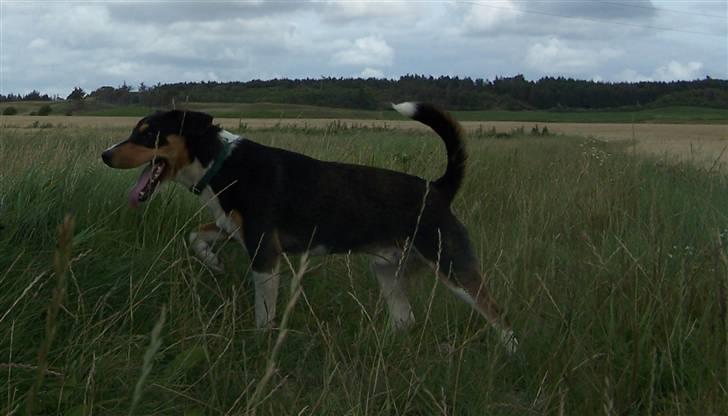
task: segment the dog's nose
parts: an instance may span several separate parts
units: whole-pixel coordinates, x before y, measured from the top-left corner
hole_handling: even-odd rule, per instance
[[[112,166],[110,165],[111,159],[111,152],[107,150],[107,151],[102,152],[102,153],[101,157],[103,161],[107,166]]]

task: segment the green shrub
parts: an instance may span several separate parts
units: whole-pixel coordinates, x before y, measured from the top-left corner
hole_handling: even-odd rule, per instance
[[[16,115],[18,112],[16,108],[11,106],[10,107],[6,107],[2,112],[2,115]]]
[[[45,116],[49,115],[52,111],[52,108],[48,104],[41,106],[37,113],[37,115],[41,116]]]

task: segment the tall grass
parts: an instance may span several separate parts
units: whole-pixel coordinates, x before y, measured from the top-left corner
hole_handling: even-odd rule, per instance
[[[228,273],[214,276],[189,254],[183,237],[194,224],[208,219],[193,196],[180,187],[169,186],[138,211],[127,208],[125,194],[139,172],[114,171],[101,165],[100,151],[128,132],[90,129],[3,130],[0,140],[0,265],[0,412],[13,415],[30,409],[35,414],[324,414],[723,414],[728,412],[728,324],[726,313],[728,266],[726,259],[728,184],[724,176],[687,165],[640,158],[593,140],[566,137],[471,139],[467,181],[453,208],[467,226],[492,291],[510,316],[522,350],[509,357],[482,319],[438,285],[433,273],[425,272],[410,284],[417,325],[405,334],[394,334],[388,329],[385,307],[365,257],[355,255],[310,258],[300,286],[294,280],[280,302],[290,306],[283,333],[255,331],[248,260],[233,243],[220,248]],[[279,129],[245,132],[256,140],[326,159],[380,166],[433,178],[442,173],[445,157],[439,140],[429,133],[363,129]],[[76,220],[60,301],[53,294],[59,283],[52,261],[58,242],[57,227],[70,212]],[[53,342],[46,342],[48,318],[53,318]],[[48,346],[43,363],[38,352]]]

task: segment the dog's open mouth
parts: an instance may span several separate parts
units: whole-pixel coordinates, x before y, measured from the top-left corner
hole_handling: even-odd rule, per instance
[[[164,175],[167,165],[166,161],[162,159],[155,159],[146,166],[140,176],[135,185],[129,193],[129,204],[133,207],[137,207],[140,203],[148,200],[156,189]]]

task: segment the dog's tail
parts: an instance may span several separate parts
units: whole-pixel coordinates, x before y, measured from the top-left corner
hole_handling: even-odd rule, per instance
[[[392,104],[393,108],[401,114],[420,122],[432,128],[443,140],[446,148],[448,160],[445,173],[432,184],[451,202],[461,186],[465,172],[465,164],[467,156],[465,149],[465,144],[462,137],[462,126],[448,113],[430,104],[410,102],[406,102],[398,104]]]

